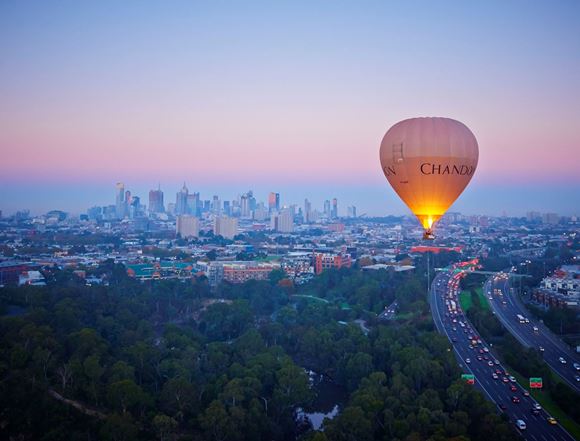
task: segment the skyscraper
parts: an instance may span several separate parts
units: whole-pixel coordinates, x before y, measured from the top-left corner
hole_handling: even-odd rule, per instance
[[[197,217],[201,217],[202,206],[199,192],[195,192],[191,194],[188,194],[187,199],[187,213]]]
[[[280,207],[280,197],[279,193],[271,192],[270,191],[268,199],[268,203],[269,213],[279,211]]]
[[[157,190],[150,190],[149,195],[149,213],[162,213],[165,211],[164,204],[164,195],[159,186]]]
[[[116,202],[115,206],[116,216],[119,219],[124,219],[126,212],[125,191],[123,183],[120,182],[116,184]]]
[[[323,212],[325,217],[329,219],[331,216],[330,200],[326,200],[324,201],[324,205]]]
[[[221,203],[218,196],[216,195],[214,195],[212,201],[211,212],[217,215],[219,215],[221,212]]]
[[[352,218],[356,218],[357,216],[356,206],[349,206],[347,209],[347,217]]]
[[[338,212],[337,199],[335,198],[333,198],[332,203],[331,218],[333,219],[337,219],[338,217]]]
[[[225,216],[231,216],[231,210],[230,201],[224,201],[223,204],[223,212]]]
[[[250,201],[250,196],[252,196],[248,193],[246,193],[241,196],[240,201],[240,216],[244,218],[248,218],[251,216]]]
[[[307,199],[305,199],[304,204],[304,215],[303,213],[304,221],[305,223],[309,223],[312,222],[312,209],[310,201]]]
[[[187,205],[188,199],[188,189],[186,186],[185,181],[182,188],[177,194],[176,199],[175,214],[177,215],[188,214],[188,209]]]

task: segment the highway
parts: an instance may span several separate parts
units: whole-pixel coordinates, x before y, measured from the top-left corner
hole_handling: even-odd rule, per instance
[[[580,364],[580,356],[574,352],[542,323],[535,319],[531,315],[511,291],[508,273],[499,273],[487,279],[484,287],[484,291],[495,314],[507,330],[524,346],[534,348],[538,350],[549,367],[571,387],[580,394],[580,369],[574,368],[574,363]],[[527,319],[523,324],[519,321],[518,314]],[[560,357],[564,359],[566,363],[560,362]]]
[[[541,408],[534,413],[532,409],[539,405],[509,374],[496,358],[486,343],[477,335],[476,331],[467,319],[460,307],[458,299],[460,275],[449,272],[443,272],[436,276],[431,285],[429,296],[433,318],[438,332],[447,336],[453,346],[454,351],[460,367],[465,374],[473,374],[475,378],[475,387],[479,388],[487,398],[497,406],[499,411],[504,412],[515,426],[517,420],[523,420],[527,427],[523,430],[517,429],[524,439],[535,441],[550,441],[571,440],[575,439],[565,429],[558,424],[550,424],[548,420],[551,416]]]

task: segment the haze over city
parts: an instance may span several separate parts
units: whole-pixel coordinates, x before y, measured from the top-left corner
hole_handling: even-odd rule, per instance
[[[378,147],[384,132],[394,123],[407,117],[440,115],[459,119],[472,129],[480,144],[480,163],[472,183],[451,209],[468,213],[524,215],[528,210],[551,211],[574,216],[580,204],[580,133],[577,126],[580,113],[580,39],[577,26],[580,9],[578,2],[545,3],[511,2],[484,2],[475,5],[458,2],[412,4],[373,2],[365,4],[294,2],[285,5],[260,2],[238,4],[175,2],[170,6],[148,2],[39,2],[34,5],[4,1],[0,6],[0,52],[2,59],[0,90],[0,207],[7,213],[26,208],[37,214],[55,208],[80,213],[92,205],[110,203],[114,182],[123,181],[142,197],[159,182],[169,198],[186,181],[192,190],[231,199],[250,189],[263,198],[271,191],[281,192],[284,203],[301,203],[306,196],[318,205],[332,196],[371,215],[405,214],[409,212],[388,186],[378,163]]]

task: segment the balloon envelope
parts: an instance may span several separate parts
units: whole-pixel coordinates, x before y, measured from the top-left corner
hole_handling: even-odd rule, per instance
[[[405,119],[391,127],[384,136],[380,149],[380,161],[385,176],[400,198],[407,204],[426,230],[430,231],[436,221],[444,214],[463,191],[471,179],[477,166],[479,153],[477,141],[472,132],[462,123],[453,119],[437,117]]]

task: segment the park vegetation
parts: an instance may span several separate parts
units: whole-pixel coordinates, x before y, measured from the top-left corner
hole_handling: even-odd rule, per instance
[[[123,267],[109,263],[98,270],[108,275],[109,286],[87,286],[69,271],[55,271],[46,287],[0,288],[0,438],[17,440],[212,440],[217,441],[302,440],[307,441],[434,440],[515,440],[515,432],[476,389],[459,381],[460,373],[447,340],[435,333],[428,309],[421,266],[413,273],[371,272],[349,269],[327,271],[306,285],[296,286],[280,272],[273,272],[269,281],[251,281],[241,285],[224,284],[211,291],[204,277],[188,281],[171,280],[140,283],[127,277]],[[308,369],[319,373],[346,391],[339,415],[325,423],[321,432],[297,421],[297,409],[309,405],[317,393],[309,381]],[[380,323],[376,314],[397,299],[403,320]],[[365,320],[366,331],[355,319]]]

